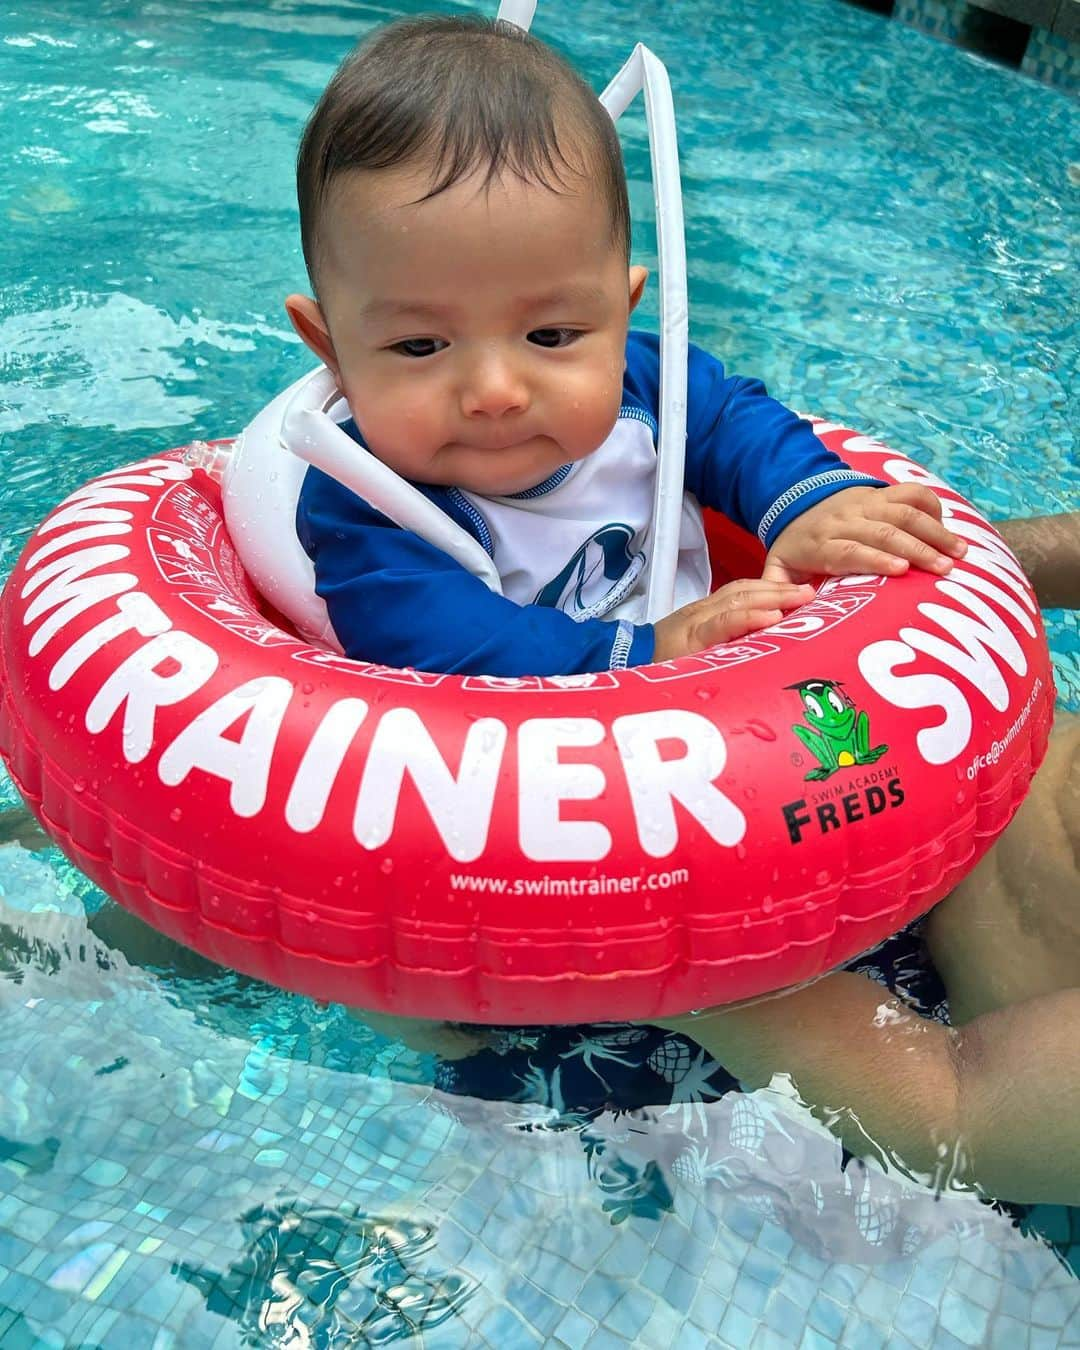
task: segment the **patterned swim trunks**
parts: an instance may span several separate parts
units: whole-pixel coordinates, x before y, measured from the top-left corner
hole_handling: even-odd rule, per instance
[[[435,1086],[448,1093],[492,1101],[535,1103],[552,1109],[556,1118],[567,1125],[583,1123],[606,1111],[624,1112],[679,1102],[710,1102],[740,1088],[737,1080],[690,1038],[655,1027],[623,1024],[594,1024],[573,1026],[513,1027],[484,1028],[489,1045],[465,1059],[439,1062]],[[923,938],[924,920],[917,921],[848,964],[844,969],[869,976],[924,1017],[948,1021],[946,991],[927,954]]]

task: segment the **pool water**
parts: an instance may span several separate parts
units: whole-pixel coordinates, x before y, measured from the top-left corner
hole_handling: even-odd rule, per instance
[[[0,1347],[348,1347],[410,1342],[432,1346],[854,1347],[1080,1346],[1080,1219],[1067,1210],[1006,1211],[849,1161],[776,1082],[770,1091],[705,1100],[710,1067],[670,1040],[649,1057],[675,1101],[652,1110],[575,1112],[558,1075],[537,1062],[514,1103],[449,1093],[434,1061],[380,1037],[344,1013],[231,975],[161,942],[138,963],[93,936],[104,898],[29,830],[13,828],[0,858]],[[581,5],[542,0],[536,25],[601,86],[639,36],[670,65],[679,113],[691,265],[692,336],[738,370],[760,375],[783,400],[874,433],[932,465],[993,517],[1080,506],[1077,235],[1080,151],[1075,105],[1058,92],[836,0],[694,0],[636,5],[635,29],[617,0]],[[284,320],[281,297],[305,286],[290,172],[300,125],[338,59],[372,25],[420,6],[293,0],[229,7],[216,0],[40,0],[0,16],[0,212],[0,548],[4,575],[46,508],[94,473],[168,445],[231,432],[311,363]],[[635,112],[624,128],[639,260],[655,264],[643,119]],[[1047,615],[1061,706],[1080,709],[1080,630],[1075,613]],[[633,1046],[580,1038],[576,1056],[604,1079]],[[638,314],[655,323],[655,284]],[[0,808],[18,804],[4,779]]]

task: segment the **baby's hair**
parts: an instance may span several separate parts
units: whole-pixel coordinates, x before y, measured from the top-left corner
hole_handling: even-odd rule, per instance
[[[318,294],[320,224],[331,185],[342,173],[427,162],[433,178],[425,200],[479,171],[487,187],[505,171],[555,191],[567,188],[567,177],[594,181],[608,202],[614,242],[630,255],[630,214],[621,148],[612,121],[594,93],[568,63],[551,48],[513,25],[471,16],[426,16],[396,22],[379,30],[353,50],[337,70],[309,118],[301,140],[297,162],[297,185],[303,253],[312,284]]]

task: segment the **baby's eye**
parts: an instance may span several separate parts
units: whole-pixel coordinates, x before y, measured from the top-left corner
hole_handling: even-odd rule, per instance
[[[529,331],[528,340],[536,345],[549,349],[567,346],[581,336],[580,331],[565,327],[546,327]]]
[[[418,337],[420,338],[407,339],[392,345],[390,350],[414,359],[430,356],[445,348],[448,344],[444,340],[436,338]]]

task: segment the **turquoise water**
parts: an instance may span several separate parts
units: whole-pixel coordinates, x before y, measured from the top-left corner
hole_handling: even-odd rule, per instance
[[[1026,1234],[994,1209],[840,1163],[839,1152],[778,1090],[701,1106],[687,1074],[678,1108],[554,1131],[549,1107],[481,1103],[433,1092],[434,1063],[331,1009],[242,981],[163,946],[137,964],[92,943],[85,924],[102,900],[50,847],[0,846],[0,1346],[351,1346],[415,1340],[429,1346],[850,1346],[1063,1345],[1080,1343],[1080,1284],[1044,1239],[1068,1247],[1070,1215],[1058,1209],[1029,1215]],[[835,0],[694,0],[629,7],[600,0],[586,12],[565,0],[541,0],[537,31],[565,49],[599,88],[638,36],[670,64],[679,112],[691,261],[692,336],[790,402],[879,435],[930,464],[992,515],[1050,512],[1080,503],[1076,244],[1080,161],[1075,105],[1058,93]],[[303,284],[290,163],[302,121],[339,57],[370,26],[413,6],[286,0],[230,8],[219,0],[38,0],[31,11],[0,14],[0,277],[0,572],[48,506],[96,472],[167,445],[230,432],[310,363],[288,329],[280,299]],[[641,117],[624,128],[640,261],[655,261]],[[1080,627],[1060,611],[1048,620],[1062,705],[1080,709]]]

